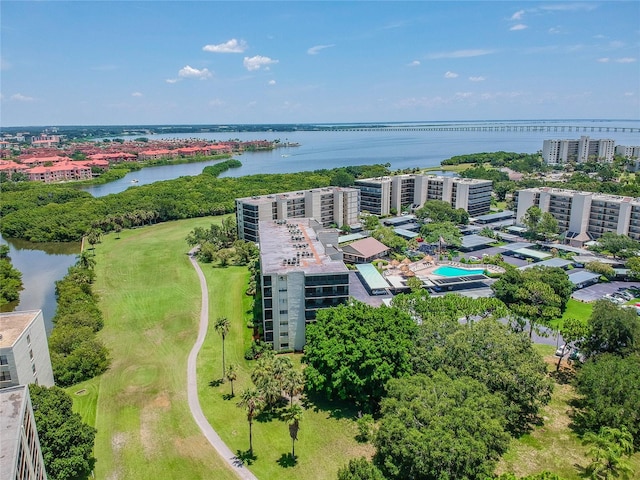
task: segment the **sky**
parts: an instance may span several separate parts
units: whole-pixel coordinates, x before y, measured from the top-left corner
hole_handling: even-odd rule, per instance
[[[130,1],[0,1],[0,126],[185,124],[401,122],[451,120],[569,119],[640,119],[640,1],[628,1],[407,1]]]

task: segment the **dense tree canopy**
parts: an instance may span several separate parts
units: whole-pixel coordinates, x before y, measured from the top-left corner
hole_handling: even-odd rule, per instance
[[[22,276],[20,271],[13,267],[9,254],[9,246],[4,244],[0,246],[0,307],[19,299],[19,292],[23,289]]]
[[[467,224],[469,220],[469,215],[467,211],[463,209],[454,209],[449,202],[438,200],[429,200],[424,203],[422,207],[415,212],[416,216],[421,220],[429,219],[432,222],[438,223],[445,222],[451,222],[455,224]]]
[[[382,307],[376,308],[357,302],[350,305],[320,310],[315,323],[307,325],[305,350],[303,360],[308,365],[305,369],[306,386],[309,391],[323,394],[331,398],[348,399],[354,401],[365,410],[375,410],[384,393],[384,386],[389,379],[403,377],[411,372],[411,351],[413,338],[417,331],[417,326],[410,316],[395,308]]]
[[[29,388],[36,425],[44,459],[45,467],[48,477],[53,480],[74,480],[88,478],[96,461],[92,453],[96,430],[82,422],[80,415],[72,411],[72,399],[65,391],[57,387],[49,388],[30,384]]]
[[[390,381],[387,386],[387,395],[382,402],[380,427],[375,440],[377,450],[375,461],[388,479],[441,480],[486,478],[492,475],[496,462],[508,447],[509,436],[504,429],[503,404],[499,397],[490,393],[482,383],[467,377],[452,379],[440,372],[431,376],[419,375]]]
[[[608,300],[599,300],[594,303],[592,313],[587,322],[587,330],[585,339],[581,344],[581,350],[588,356],[595,356],[605,353],[609,353],[620,356],[627,356],[631,354],[640,352],[640,319],[634,309],[621,308]]]
[[[337,480],[385,480],[385,478],[377,467],[371,462],[363,457],[350,460],[347,465],[339,469],[337,477]]]
[[[584,430],[598,432],[601,427],[625,428],[632,434],[636,448],[640,447],[640,356],[636,354],[623,358],[609,354],[605,354],[598,357],[590,359],[578,370],[576,380],[577,390],[580,395],[579,409],[575,419],[577,424]]]
[[[599,238],[594,250],[610,254],[615,257],[626,258],[630,258],[636,256],[640,251],[640,242],[632,239],[627,235],[617,234],[613,232],[606,232]]]

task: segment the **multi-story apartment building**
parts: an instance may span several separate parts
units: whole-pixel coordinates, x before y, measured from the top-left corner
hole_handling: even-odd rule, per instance
[[[583,163],[589,161],[602,161],[612,163],[615,151],[615,141],[611,139],[592,140],[587,136],[581,136],[579,140],[565,139],[544,140],[542,154],[545,163],[552,165],[562,165],[570,162]]]
[[[47,476],[37,430],[28,388],[25,384],[8,388],[0,389],[0,480],[46,480]]]
[[[482,215],[489,212],[491,200],[492,184],[491,180],[485,180],[417,174],[407,174],[405,175],[389,176],[356,180],[354,187],[360,190],[360,200],[361,210],[378,215],[390,215],[392,210],[401,211],[403,207],[412,206],[417,207],[423,205],[426,200],[440,200],[451,204],[452,208],[461,208],[465,210],[472,216]]]
[[[334,224],[340,227],[347,225],[352,226],[359,224],[358,216],[360,212],[359,197],[359,190],[352,188],[329,187],[314,189],[242,198],[236,199],[236,216],[239,238],[249,241],[258,242],[258,221],[284,220],[294,218],[313,218],[325,227]]]
[[[33,383],[49,387],[54,385],[54,380],[48,347],[47,338],[42,311],[31,311],[4,313],[0,314],[0,389],[18,385],[27,385]]]
[[[596,239],[606,232],[628,235],[635,240],[640,240],[640,199],[606,194],[544,187],[519,190],[514,197],[517,204],[516,224],[521,224],[527,210],[532,206],[538,206],[542,211],[551,213],[558,222],[560,232],[569,243],[575,246],[581,246],[587,241]]]
[[[630,168],[632,171],[636,172],[640,171],[640,146],[625,146],[619,145],[615,147],[615,154],[624,158],[631,161]]]
[[[319,309],[338,305],[347,301],[349,296],[349,272],[342,260],[342,253],[337,249],[338,235],[336,230],[326,230],[314,219],[265,220],[259,222],[262,306],[263,314],[264,339],[277,351],[291,349],[299,351],[305,346],[305,325],[314,320]]]

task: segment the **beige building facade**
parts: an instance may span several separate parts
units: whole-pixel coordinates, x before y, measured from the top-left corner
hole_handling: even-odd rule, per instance
[[[583,136],[576,140],[568,139],[562,139],[544,140],[542,154],[544,162],[550,165],[562,165],[571,162],[580,163],[584,163],[588,161],[603,161],[609,163],[613,162],[615,151],[615,141],[611,139],[606,139],[592,140],[587,136]]]

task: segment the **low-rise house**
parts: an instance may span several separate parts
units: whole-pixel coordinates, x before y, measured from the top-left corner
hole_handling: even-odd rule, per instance
[[[372,237],[361,239],[342,247],[344,261],[348,263],[369,263],[378,258],[380,258],[388,255],[391,249],[379,241]]]

